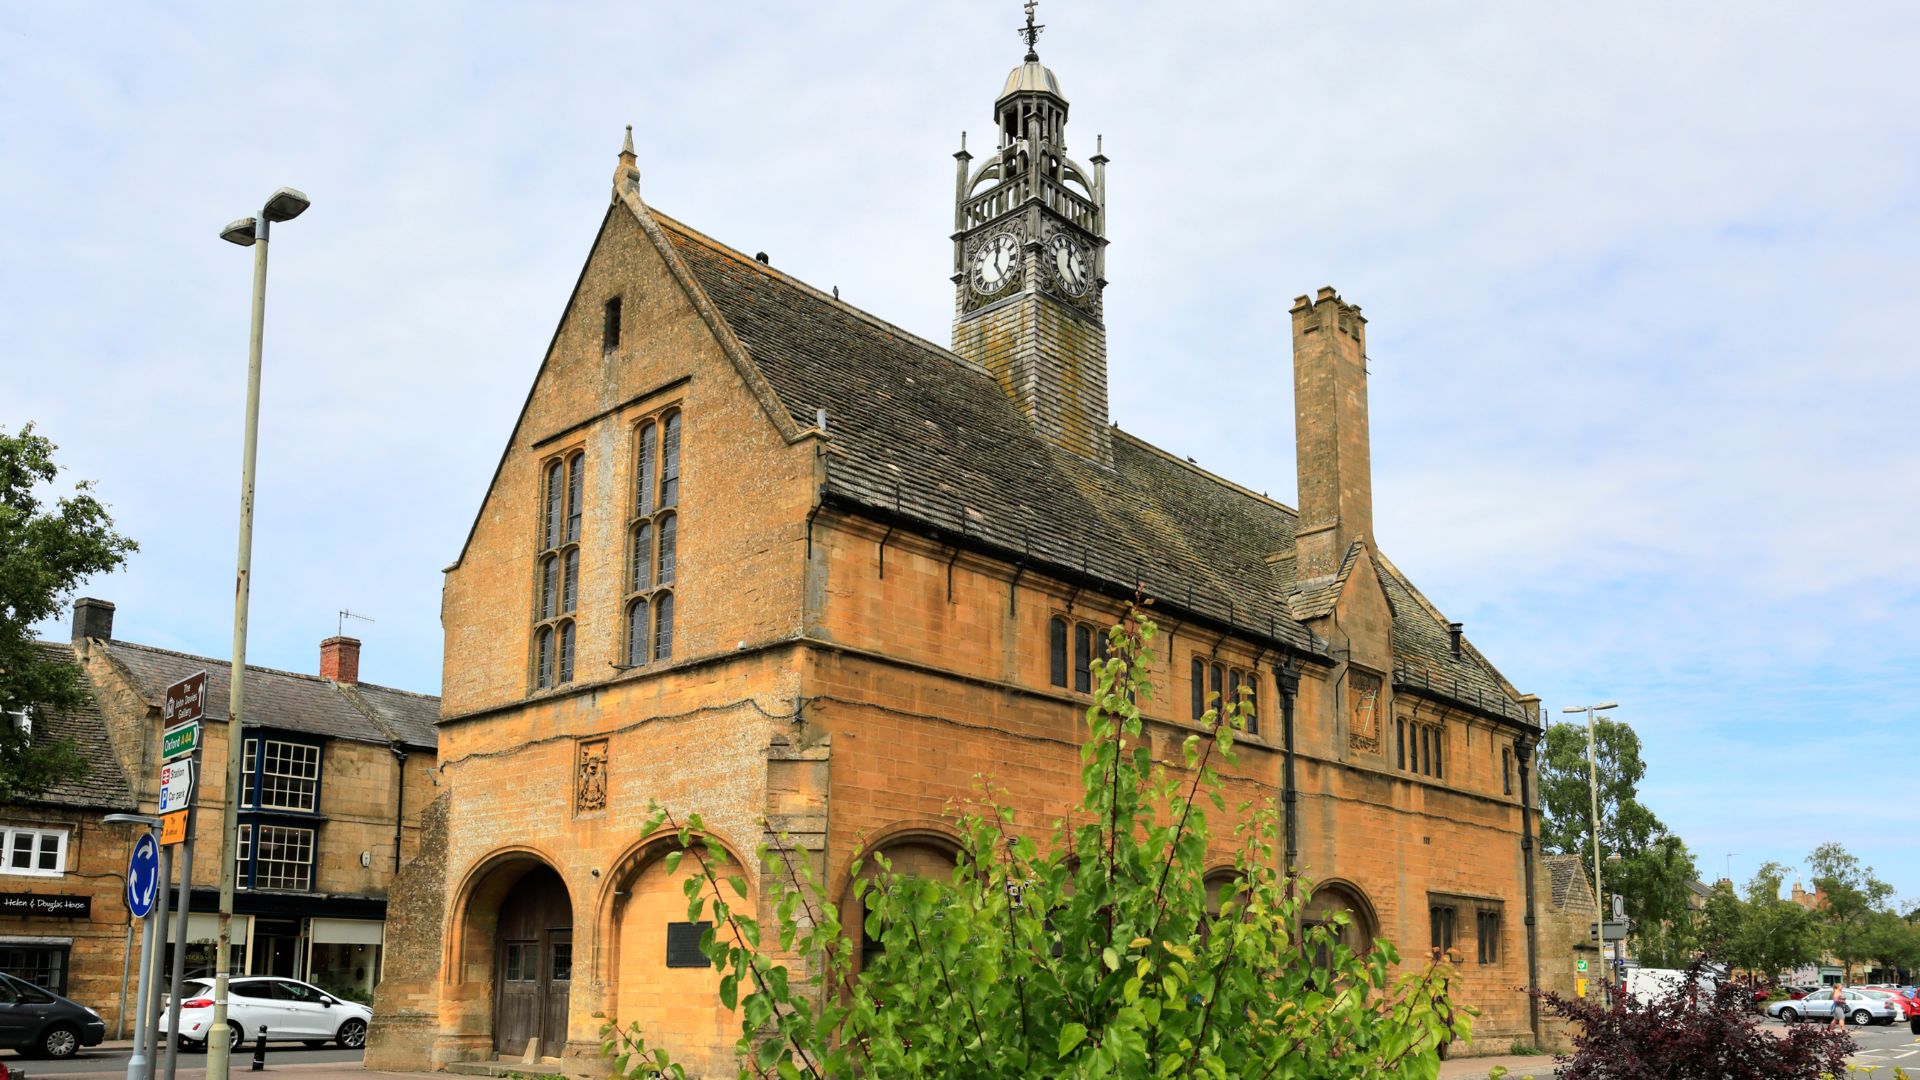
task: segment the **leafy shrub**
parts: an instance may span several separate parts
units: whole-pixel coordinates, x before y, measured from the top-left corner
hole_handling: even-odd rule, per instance
[[[1234,882],[1209,896],[1210,809],[1225,810],[1216,765],[1234,762],[1234,737],[1247,717],[1244,702],[1223,703],[1181,747],[1184,770],[1154,765],[1140,716],[1155,627],[1137,611],[1111,632],[1081,753],[1082,798],[1042,843],[1014,827],[1014,811],[985,795],[961,809],[961,866],[947,882],[896,874],[882,855],[855,862],[853,892],[868,913],[863,931],[884,947],[856,974],[854,934],[801,856],[784,841],[761,850],[766,905],[779,922],[767,931],[734,904],[750,892],[743,877],[717,878],[725,857],[694,814],[681,820],[657,808],[647,829],[670,829],[698,871],[687,879],[689,921],[712,920],[701,949],[714,962],[721,1002],[742,1012],[742,1077],[994,1077],[1433,1078],[1441,1044],[1470,1034],[1469,1011],[1448,1000],[1448,967],[1424,963],[1396,976],[1399,955],[1384,941],[1362,956],[1339,943],[1344,921],[1302,928],[1306,885],[1277,870],[1275,810],[1246,807],[1234,832]],[[603,1046],[618,1078],[685,1075],[639,1028],[607,1025]],[[859,876],[865,860],[879,871],[869,882]]]
[[[1780,1037],[1765,1029],[1753,1008],[1753,989],[1743,982],[1702,979],[1704,958],[1693,961],[1679,985],[1643,1004],[1618,993],[1611,1008],[1591,999],[1566,998],[1550,992],[1538,995],[1551,1011],[1575,1023],[1574,1053],[1557,1058],[1561,1080],[1812,1080],[1845,1074],[1845,1058],[1856,1047],[1849,1033],[1823,1025],[1797,1025]]]

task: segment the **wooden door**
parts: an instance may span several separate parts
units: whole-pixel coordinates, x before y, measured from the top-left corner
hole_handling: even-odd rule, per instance
[[[494,1038],[495,1051],[503,1056],[522,1056],[530,1038],[539,1037],[541,1056],[558,1056],[565,1043],[571,966],[571,908],[564,884],[553,871],[543,866],[527,873],[505,898],[500,909],[495,979]]]

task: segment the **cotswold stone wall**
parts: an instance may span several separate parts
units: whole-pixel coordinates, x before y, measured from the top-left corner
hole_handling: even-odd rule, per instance
[[[445,884],[449,795],[442,793],[422,813],[418,847],[389,888],[382,979],[376,988],[374,1005],[377,1021],[369,1029],[365,1066],[371,1069],[415,1069],[427,1067],[426,1049],[431,1045],[439,1020],[438,984],[446,903]]]

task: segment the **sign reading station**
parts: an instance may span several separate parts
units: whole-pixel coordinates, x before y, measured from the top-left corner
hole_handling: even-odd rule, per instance
[[[159,811],[163,816],[173,811],[183,811],[191,805],[194,779],[192,760],[163,763],[160,770]]]

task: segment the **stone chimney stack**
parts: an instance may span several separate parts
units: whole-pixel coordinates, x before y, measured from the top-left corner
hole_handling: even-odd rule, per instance
[[[361,643],[358,639],[344,636],[335,636],[321,641],[319,675],[344,685],[358,684],[358,671]]]
[[[93,598],[82,597],[74,601],[72,635],[74,643],[79,644],[89,640],[111,641],[112,637],[114,614],[117,607],[111,602]]]
[[[1299,297],[1291,309],[1295,376],[1296,444],[1300,518],[1296,532],[1296,580],[1334,574],[1353,540],[1373,543],[1365,333],[1360,307],[1343,302],[1332,287],[1322,287],[1314,298]]]

